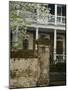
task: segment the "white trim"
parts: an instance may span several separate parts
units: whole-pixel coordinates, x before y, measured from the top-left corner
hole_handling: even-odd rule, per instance
[[[59,26],[55,25],[57,26],[51,25],[40,25],[42,24],[38,25],[39,24],[35,25],[37,24],[33,24],[31,25],[27,25],[27,27],[31,27],[38,28],[44,28],[51,29],[55,29],[63,31],[64,31],[67,29],[63,26]]]

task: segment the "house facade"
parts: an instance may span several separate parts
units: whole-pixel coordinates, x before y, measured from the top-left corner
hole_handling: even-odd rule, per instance
[[[21,28],[22,26],[23,21],[22,18],[23,11],[19,9],[16,10],[17,15],[19,15],[20,16],[21,14],[21,20],[20,18],[21,23],[17,24],[18,25],[14,28],[15,30],[16,31],[12,30],[11,31],[11,36],[12,40],[11,38],[12,45],[13,47],[13,45],[17,47],[17,50],[21,50],[20,49],[24,50],[37,51],[37,45],[36,40],[40,39],[44,40],[45,44],[46,42],[47,41],[43,39],[47,39],[49,40],[50,54],[50,61],[51,63],[55,62],[53,63],[61,62],[65,62],[66,58],[66,5],[58,4],[38,4],[37,2],[36,7],[33,13],[27,12],[29,11],[24,12],[24,17],[26,22],[27,22],[26,26],[27,26],[26,32],[27,34],[25,38],[26,39],[20,39],[20,37],[22,38],[24,37],[20,34],[19,30],[23,29]],[[44,14],[44,12],[40,14],[40,6],[42,6],[42,8],[46,7],[46,14]]]

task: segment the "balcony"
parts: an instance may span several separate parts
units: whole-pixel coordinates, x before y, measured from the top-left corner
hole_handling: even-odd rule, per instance
[[[46,15],[42,15],[44,14],[38,16],[36,13],[24,12],[25,13],[21,12],[20,12],[19,16],[21,17],[16,19],[18,20],[16,21],[15,21],[12,19],[10,20],[12,25],[16,25],[18,23],[21,25],[23,22],[23,17],[27,25],[37,24],[36,25],[38,24],[39,25],[53,25],[51,26],[55,25],[55,15],[51,15],[51,14],[44,16]],[[57,16],[56,19],[56,25],[61,26],[63,26],[64,28],[66,21],[66,20],[65,16]],[[18,22],[17,23],[17,21],[18,21]]]
[[[55,15],[45,15],[47,16],[43,15],[37,16],[37,14],[27,13],[24,14],[24,19],[25,17],[27,22],[33,24],[31,23],[40,24],[45,24],[48,25],[46,24],[50,25],[54,25],[55,23]],[[57,16],[56,19],[57,17],[56,25],[65,25],[66,20],[65,16]]]

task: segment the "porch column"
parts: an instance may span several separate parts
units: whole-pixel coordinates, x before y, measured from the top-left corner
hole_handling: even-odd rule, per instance
[[[63,62],[65,59],[65,38],[64,36],[63,43]]]
[[[38,28],[36,28],[36,41],[38,38]]]
[[[55,4],[55,26],[57,23],[57,4]]]
[[[54,62],[56,59],[56,30],[54,30]]]
[[[36,28],[36,40],[38,40],[38,28]],[[37,44],[35,44],[35,48],[37,51]]]
[[[54,62],[56,59],[56,46],[57,42],[56,38],[57,36],[57,32],[55,28],[54,33]],[[55,4],[55,26],[57,23],[57,4]]]

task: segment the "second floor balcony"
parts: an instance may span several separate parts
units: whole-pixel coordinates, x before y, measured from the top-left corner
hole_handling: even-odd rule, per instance
[[[43,15],[37,16],[36,14],[32,14],[28,13],[29,14],[25,14],[26,21],[31,23],[32,24],[33,23],[42,24],[46,25],[44,24],[55,25],[55,15],[50,15],[52,14],[47,15]],[[56,25],[63,25],[64,26],[66,22],[66,17],[64,16],[57,16],[56,19]]]
[[[20,18],[16,18],[18,19],[14,21],[13,19],[10,19],[12,25],[17,25],[18,22],[20,25],[23,23],[23,17],[25,22],[27,25],[34,25],[32,24],[37,25],[48,25],[52,26],[50,25],[54,26],[57,25],[55,26],[64,27],[65,29],[66,21],[66,17],[64,16],[56,16],[55,18],[55,15],[49,14],[43,15],[43,14],[38,16],[38,15],[34,13],[24,12],[26,13],[21,13],[20,16]]]

